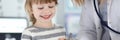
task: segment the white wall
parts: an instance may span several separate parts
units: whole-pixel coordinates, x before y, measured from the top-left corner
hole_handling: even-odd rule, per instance
[[[1,3],[0,7],[1,6],[0,12],[0,16],[3,17],[26,17],[26,14],[24,10],[24,0],[19,1],[21,0],[1,0],[0,5]]]

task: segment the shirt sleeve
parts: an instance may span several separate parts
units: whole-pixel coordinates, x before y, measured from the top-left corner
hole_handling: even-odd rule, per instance
[[[32,40],[31,32],[28,30],[24,30],[21,36],[21,40]]]

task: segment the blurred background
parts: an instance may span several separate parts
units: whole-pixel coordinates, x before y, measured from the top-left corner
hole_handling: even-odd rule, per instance
[[[30,21],[29,22],[29,18],[27,14],[28,13],[26,13],[24,8],[25,0],[0,0],[0,40],[20,40],[21,34],[24,29],[29,26],[32,25]],[[79,24],[81,9],[81,7],[77,7],[74,5],[73,4],[71,0],[58,0],[59,3],[57,7],[58,7],[57,10],[56,15],[53,19],[52,21],[54,21],[52,22],[62,26],[66,28],[66,33],[68,37],[71,32],[74,37],[75,37],[79,30]]]

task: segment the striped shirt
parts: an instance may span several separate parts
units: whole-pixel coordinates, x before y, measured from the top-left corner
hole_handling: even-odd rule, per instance
[[[50,28],[41,28],[33,26],[29,27],[28,27],[23,31],[22,35],[21,40],[57,40],[62,37],[62,38],[65,37],[65,33],[66,35],[64,27],[58,26],[57,26]]]

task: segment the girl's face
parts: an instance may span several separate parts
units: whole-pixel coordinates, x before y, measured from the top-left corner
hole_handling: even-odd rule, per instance
[[[32,11],[34,16],[37,22],[38,21],[43,21],[41,22],[47,21],[51,21],[51,20],[55,14],[56,5],[55,2],[50,2],[52,3],[47,3],[39,4],[33,3],[32,6]]]

